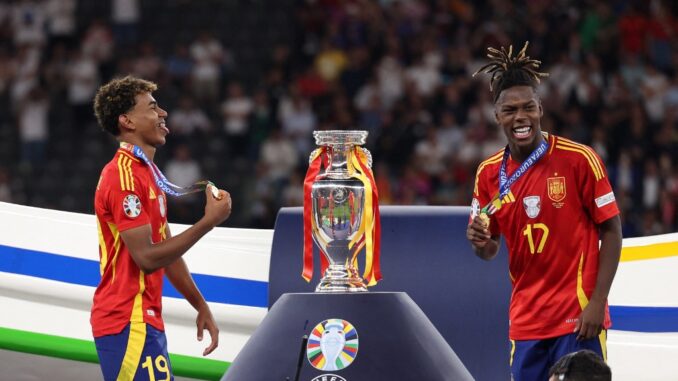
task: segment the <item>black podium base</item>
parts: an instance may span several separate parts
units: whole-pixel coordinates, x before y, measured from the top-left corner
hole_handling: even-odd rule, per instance
[[[221,381],[295,381],[300,353],[303,357],[298,379],[305,381],[358,381],[391,380],[406,381],[473,380],[471,375],[451,348],[422,311],[405,292],[368,292],[351,294],[295,293],[283,294],[273,306],[223,377]],[[303,335],[309,335],[308,345],[302,347]]]

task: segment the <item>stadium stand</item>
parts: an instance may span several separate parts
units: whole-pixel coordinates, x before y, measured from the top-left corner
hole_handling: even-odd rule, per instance
[[[625,238],[675,232],[678,225],[678,135],[676,127],[678,92],[677,58],[678,6],[670,1],[538,1],[522,2],[443,0],[204,0],[125,0],[97,1],[55,0],[15,0],[0,5],[0,201],[92,214],[92,195],[100,169],[116,147],[96,126],[90,103],[97,85],[116,75],[134,74],[159,83],[158,101],[170,112],[170,149],[162,150],[156,159],[161,168],[178,159],[231,192],[235,203],[229,226],[271,228],[279,207],[301,205],[301,182],[312,144],[312,129],[364,129],[370,132],[368,147],[373,153],[382,204],[468,205],[475,168],[482,158],[505,144],[495,125],[485,82],[470,79],[487,47],[530,42],[529,54],[543,59],[543,68],[551,74],[541,88],[545,111],[543,129],[593,146],[606,163],[622,212]],[[201,208],[173,202],[170,216],[180,224],[194,221]]]

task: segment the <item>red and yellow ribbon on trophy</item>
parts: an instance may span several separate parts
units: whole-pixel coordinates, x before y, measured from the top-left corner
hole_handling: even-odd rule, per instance
[[[368,286],[372,286],[382,279],[380,267],[380,240],[381,232],[379,212],[378,193],[373,173],[370,167],[368,153],[363,149],[354,145],[347,153],[347,165],[350,176],[360,181],[364,187],[364,207],[360,209],[362,213],[358,230],[347,246],[351,252],[358,253],[365,247],[365,268],[363,276]],[[309,161],[309,167],[304,182],[304,208],[303,212],[304,226],[303,230],[304,238],[303,272],[302,276],[308,283],[313,277],[313,232],[317,228],[313,212],[312,188],[315,181],[323,168],[327,169],[330,164],[330,148],[323,146],[313,152]],[[327,255],[320,246],[321,256],[321,276],[325,274],[328,267]],[[354,255],[352,266],[358,269],[357,255]],[[353,194],[349,194],[349,205],[353,206]],[[316,234],[315,239],[323,239]]]

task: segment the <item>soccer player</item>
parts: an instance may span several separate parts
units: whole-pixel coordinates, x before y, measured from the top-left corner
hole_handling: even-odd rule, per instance
[[[196,286],[182,257],[199,239],[229,216],[231,211],[231,199],[228,193],[208,185],[204,217],[176,237],[171,236],[167,220],[166,192],[178,196],[183,189],[169,183],[152,161],[157,148],[163,145],[169,131],[165,124],[168,113],[158,105],[151,93],[158,88],[154,83],[129,76],[113,80],[99,89],[95,97],[94,109],[99,125],[121,143],[113,158],[103,169],[95,193],[95,210],[98,230],[101,280],[95,292],[90,320],[104,380],[173,380],[164,330],[161,305],[163,274],[197,311],[197,338],[201,341],[206,328],[212,340],[202,354],[208,356],[218,345],[218,327],[208,305]]]
[[[540,125],[543,109],[536,88],[539,78],[548,74],[538,72],[540,62],[526,56],[527,44],[514,56],[512,47],[500,50],[489,48],[491,62],[477,71],[491,73],[490,88],[494,96],[496,121],[507,137],[508,145],[481,163],[477,169],[472,202],[472,211],[466,234],[476,255],[485,260],[493,259],[498,252],[500,235],[504,236],[509,254],[509,276],[513,287],[509,310],[510,364],[513,381],[547,380],[549,368],[563,355],[581,349],[589,349],[606,358],[606,331],[611,325],[607,303],[607,297],[619,262],[622,238],[619,212],[605,167],[597,154],[588,146],[541,131]]]

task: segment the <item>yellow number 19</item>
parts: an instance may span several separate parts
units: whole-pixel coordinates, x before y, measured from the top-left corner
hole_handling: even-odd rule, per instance
[[[523,232],[523,235],[527,236],[531,254],[540,253],[542,252],[548,238],[549,233],[549,229],[545,224],[541,223],[536,223],[534,224],[527,224]],[[543,234],[536,250],[535,249],[535,244],[532,231],[537,229],[543,231]]]
[[[165,373],[166,377],[163,379],[157,381],[168,381],[171,379],[170,375],[170,371],[168,367],[168,363],[166,359],[163,355],[158,355],[155,360],[155,369],[161,372]],[[147,368],[150,381],[156,381],[155,377],[155,373],[151,356],[146,356],[145,360],[142,364],[142,368]]]

